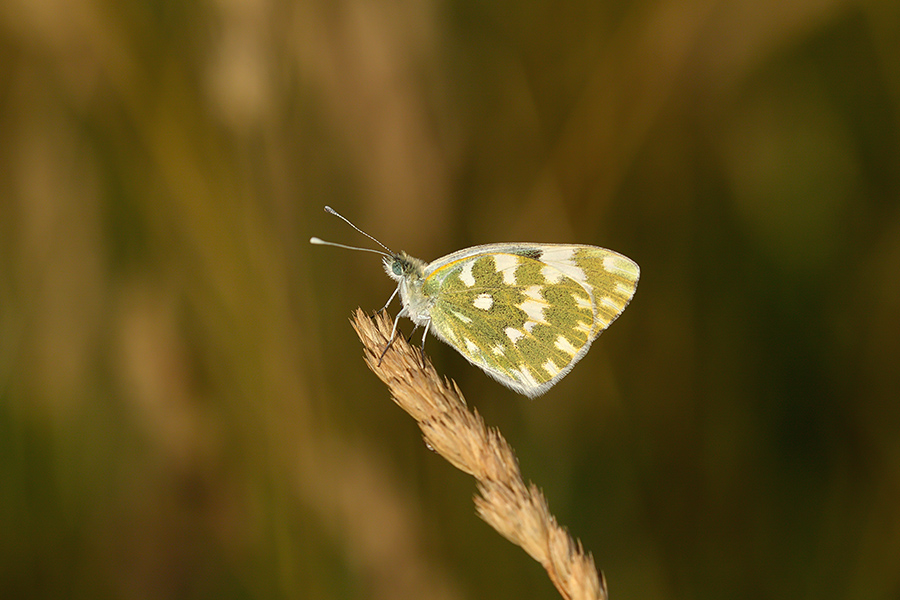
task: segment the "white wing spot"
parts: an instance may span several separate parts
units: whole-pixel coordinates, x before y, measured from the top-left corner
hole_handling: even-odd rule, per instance
[[[541,274],[545,279],[549,283],[554,284],[558,283],[563,280],[565,276],[562,271],[552,266],[548,265],[544,265],[541,270]]]
[[[464,338],[464,342],[467,349],[470,355],[475,356],[480,355],[480,348],[473,341],[468,338]]]
[[[536,301],[544,303],[545,301],[542,295],[543,287],[542,285],[531,285],[523,290],[523,294],[528,298]]]
[[[542,365],[545,371],[549,374],[551,378],[556,376],[561,370],[552,360],[553,359],[548,359],[547,362]]]
[[[575,256],[578,248],[572,247],[560,247],[545,250],[541,260],[564,275],[579,282],[585,282],[587,278],[585,273],[581,267],[577,263]],[[561,281],[561,276],[555,274],[556,282]],[[551,278],[547,276],[552,273],[542,271],[545,277]]]
[[[574,347],[565,336],[559,335],[554,344],[556,348],[574,357],[577,354],[578,350],[575,346]]]
[[[535,321],[537,323],[546,323],[544,316],[544,311],[546,307],[546,302],[531,299],[527,299],[520,303],[517,307],[525,312],[529,320]]]
[[[459,273],[459,277],[463,284],[469,287],[474,286],[476,282],[472,272],[474,261],[469,259],[463,266]]]
[[[511,341],[514,345],[520,338],[525,337],[525,333],[517,329],[511,327],[507,327],[504,331],[507,336]]]
[[[486,311],[491,309],[494,303],[493,299],[491,295],[487,293],[482,293],[477,296],[473,302],[473,307]]]
[[[542,261],[549,263],[553,262],[557,262],[569,264],[575,264],[572,262],[577,248],[570,246],[551,247],[543,248]]]
[[[516,285],[516,271],[522,259],[518,256],[513,254],[504,254],[494,254],[493,257],[495,264],[495,268],[497,272],[502,274],[504,283],[508,285]]]
[[[523,328],[524,330],[530,334],[533,333],[533,330],[535,326],[539,324],[537,321],[531,320],[529,320],[524,323]]]
[[[576,265],[553,265],[563,272],[564,275],[578,282],[586,282],[587,277],[582,268]]]
[[[501,344],[497,344],[497,345],[492,347],[491,350],[493,354],[500,356],[505,356],[506,348]]]

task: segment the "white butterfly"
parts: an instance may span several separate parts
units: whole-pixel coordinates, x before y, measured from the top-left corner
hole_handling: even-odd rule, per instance
[[[326,211],[340,218],[384,248],[387,252],[332,243],[313,238],[309,242],[382,253],[385,270],[398,284],[385,309],[399,292],[403,307],[397,317],[405,316],[460,352],[467,360],[513,390],[529,397],[541,395],[566,375],[587,352],[592,341],[620,315],[634,295],[639,277],[639,265],[621,254],[595,246],[527,243],[502,243],[477,246],[458,251],[428,263],[402,252],[396,253],[327,206]]]

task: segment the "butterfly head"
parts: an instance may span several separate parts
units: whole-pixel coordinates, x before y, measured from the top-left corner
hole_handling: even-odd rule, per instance
[[[399,282],[417,280],[424,277],[424,270],[426,263],[421,260],[411,256],[404,252],[385,256],[383,260],[385,270],[389,277]]]

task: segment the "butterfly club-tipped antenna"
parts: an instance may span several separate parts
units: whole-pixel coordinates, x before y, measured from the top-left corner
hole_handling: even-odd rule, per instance
[[[371,235],[361,229],[329,206],[325,205],[324,211],[339,218],[349,225],[355,230],[361,234],[367,237],[387,251],[385,252],[377,249],[352,246],[323,240],[317,237],[311,237],[309,241],[311,244],[337,247],[351,250],[355,250],[380,254],[385,257],[394,259],[397,255],[393,251]],[[390,304],[399,291],[399,285],[385,305],[378,312],[384,311]]]
[[[359,233],[365,236],[374,242],[386,251],[386,253],[376,249],[351,246],[332,242],[325,241],[317,237],[310,238],[310,243],[318,245],[325,245],[343,248],[347,249],[371,252],[380,254],[384,256],[393,257],[396,255],[392,250],[371,235],[361,229],[331,207],[326,205],[324,211],[341,219]]]
[[[342,215],[329,206],[324,207],[325,212],[337,217],[346,223],[359,233],[365,236],[374,242],[387,252],[376,249],[353,246],[323,240],[317,237],[310,237],[310,244],[330,246],[353,250],[376,253],[389,258],[393,258],[397,255],[389,248],[373,236],[364,231]],[[395,319],[390,340],[379,357],[378,365],[380,365],[383,358],[386,353],[390,348],[396,336],[397,326],[397,321]],[[385,305],[376,312],[384,312],[399,292],[399,285]]]

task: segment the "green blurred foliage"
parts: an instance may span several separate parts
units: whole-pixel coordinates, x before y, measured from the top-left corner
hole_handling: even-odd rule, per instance
[[[634,302],[571,374],[544,397],[529,402],[502,388],[433,339],[426,349],[516,449],[526,476],[542,487],[555,514],[593,553],[614,598],[898,598],[900,593],[900,12],[896,1],[468,3],[261,0],[197,2],[6,0],[0,7],[0,591],[3,598],[556,598],[541,567],[478,520],[471,503],[473,482],[424,449],[414,425],[367,370],[347,319],[353,307],[379,308],[392,291],[376,256],[308,245],[310,235],[357,245],[367,241],[321,210],[329,203],[388,245],[428,260],[469,245],[499,241],[578,242],[608,246],[637,260],[643,276]]]

